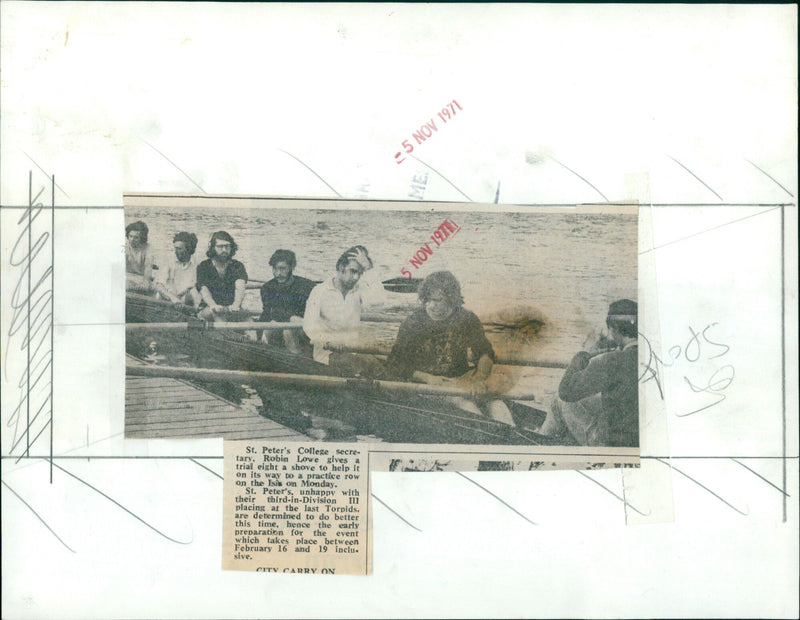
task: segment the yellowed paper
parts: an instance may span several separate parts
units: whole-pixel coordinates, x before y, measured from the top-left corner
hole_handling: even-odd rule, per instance
[[[323,446],[301,443],[283,444],[254,441],[225,441],[224,446],[223,540],[223,569],[276,573],[332,574],[369,574],[371,570],[371,551],[369,541],[369,478],[366,451],[353,444],[327,444]]]

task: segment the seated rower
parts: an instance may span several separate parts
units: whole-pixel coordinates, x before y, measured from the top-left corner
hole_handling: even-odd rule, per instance
[[[431,273],[421,285],[418,295],[423,307],[417,310],[402,323],[395,343],[387,360],[388,376],[406,380],[413,378],[431,384],[444,385],[454,383],[471,393],[471,399],[457,397],[450,399],[462,409],[513,425],[513,419],[507,406],[500,400],[491,398],[490,394],[504,392],[499,375],[492,373],[494,356],[493,347],[486,337],[481,322],[474,313],[464,308],[460,284],[453,274],[447,271]],[[475,364],[474,368],[470,367],[470,352]]]
[[[225,231],[217,231],[212,234],[206,254],[209,257],[197,266],[197,289],[203,299],[198,317],[208,321],[238,321],[245,320],[246,316],[241,307],[244,299],[245,289],[248,276],[244,265],[233,258],[238,248],[232,236]]]
[[[574,356],[559,384],[558,396],[554,400],[539,433],[558,439],[562,443],[589,446],[633,447],[639,446],[638,425],[638,349],[637,304],[633,301],[625,299],[611,303],[606,321],[613,348],[609,349],[609,339],[602,334],[598,337],[592,334],[584,344],[584,349]]]
[[[152,271],[155,266],[148,240],[149,229],[143,221],[136,221],[126,226],[126,243],[125,247],[126,267],[126,290],[143,294],[152,294],[154,290]]]
[[[308,298],[315,285],[313,281],[294,274],[293,271],[297,263],[295,253],[290,250],[279,249],[274,252],[269,261],[274,277],[261,287],[262,313],[257,321],[268,322],[272,321],[281,323],[292,322],[302,323]],[[294,353],[299,353],[305,348],[310,348],[310,341],[301,329],[267,330],[267,342],[271,345],[287,349]],[[261,335],[259,331],[257,340],[261,341]]]
[[[325,345],[358,346],[362,309],[368,305],[381,305],[385,300],[382,284],[371,277],[361,277],[374,266],[366,247],[354,245],[341,255],[336,264],[336,273],[314,287],[308,298],[302,327],[313,345],[313,357],[315,361],[335,367],[344,374],[376,377],[383,373],[383,365],[375,356],[363,354],[331,351]]]
[[[199,307],[202,300],[196,286],[196,276],[197,266],[194,256],[198,240],[195,234],[182,231],[174,235],[173,240],[174,255],[166,264],[166,268],[159,271],[163,278],[156,282],[156,289],[162,296],[176,304],[195,308]]]

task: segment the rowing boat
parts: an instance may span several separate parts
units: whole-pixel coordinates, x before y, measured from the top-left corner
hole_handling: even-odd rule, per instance
[[[437,391],[436,387],[423,384],[358,380],[346,377],[336,369],[278,347],[252,340],[233,325],[208,329],[205,323],[192,317],[188,310],[151,297],[130,293],[126,297],[126,347],[128,354],[144,359],[154,340],[161,346],[183,351],[191,367],[174,369],[152,365],[127,368],[130,374],[181,378],[211,388],[228,385],[252,385],[261,397],[264,415],[299,430],[310,425],[313,415],[333,419],[355,428],[360,435],[373,435],[393,443],[496,444],[535,444],[543,442],[534,433],[463,410],[450,401],[460,391],[453,388]],[[513,414],[518,417],[531,412],[508,399]],[[183,324],[184,329],[171,328]]]

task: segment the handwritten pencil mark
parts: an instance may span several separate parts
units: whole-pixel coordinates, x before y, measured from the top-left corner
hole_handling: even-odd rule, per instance
[[[475,202],[471,198],[462,191],[453,183],[450,180],[437,170],[414,155],[409,156],[413,158],[428,168],[435,173],[468,200],[471,202]]]
[[[777,209],[782,209],[782,206],[775,206],[759,212],[729,221],[681,238],[671,241],[665,243],[639,252],[640,255],[678,243],[697,236],[702,235],[715,230],[767,213],[774,211]]]
[[[787,193],[791,197],[795,197],[790,191],[764,170],[750,160],[745,158],[745,160],[761,172],[776,184]]]
[[[0,480],[1,484],[6,488],[24,504],[63,546],[73,553],[77,552],[66,544],[44,520],[24,499],[5,482]]]
[[[743,467],[749,471],[754,475],[759,478],[767,484],[774,488],[781,493],[786,497],[791,497],[785,490],[774,484],[766,478],[755,471],[746,465],[734,458],[729,459]]]
[[[628,502],[627,502],[625,498],[621,497],[609,488],[582,471],[578,470],[574,470],[579,474],[602,488],[610,494],[620,501],[626,506],[630,507],[634,511],[643,516],[648,516],[651,514],[651,510],[645,513],[638,509]]]
[[[694,178],[715,195],[721,202],[725,200],[714,190],[687,167],[679,161],[673,157],[667,154],[667,157],[677,164],[687,172]]]
[[[46,172],[29,154],[24,151],[25,150],[20,149],[23,154],[44,174],[49,178],[52,176]],[[53,178],[53,183],[54,187],[58,188],[67,198],[70,198],[69,194],[62,188],[54,182],[54,176]]]
[[[749,512],[744,512],[740,510],[713,491],[695,479],[673,465],[660,458],[655,458],[656,461],[660,462],[688,479],[706,491],[732,509],[743,516],[747,516]]]
[[[144,525],[164,538],[177,544],[186,545],[193,543],[193,539],[185,542],[177,540],[162,532],[108,495],[91,484],[55,463],[54,464],[55,467],[94,491],[133,517]]]
[[[455,472],[460,476],[475,485],[505,506],[528,522],[533,525],[538,525],[526,516],[488,489],[478,483],[461,472]]]
[[[29,455],[34,443],[41,435],[41,430],[31,442],[32,425],[38,420],[40,411],[31,419],[31,409],[37,407],[31,400],[45,388],[47,394],[46,403],[52,392],[52,382],[47,384],[46,375],[52,363],[52,349],[45,346],[52,341],[52,260],[49,265],[42,265],[45,255],[44,250],[51,239],[51,232],[38,229],[35,239],[33,233],[34,224],[44,209],[39,199],[44,191],[44,186],[33,196],[33,171],[28,174],[29,196],[28,204],[16,224],[21,227],[10,254],[9,263],[10,268],[20,268],[19,276],[12,294],[10,306],[12,312],[10,324],[5,337],[6,356],[3,362],[3,375],[8,380],[8,362],[13,356],[12,343],[16,336],[20,338],[18,351],[25,350],[25,368],[16,384],[19,389],[18,402],[6,422],[6,428],[13,428],[12,446],[19,447],[21,437],[25,438],[24,455]],[[51,192],[54,196],[54,177],[51,181]],[[47,418],[42,429],[47,428],[50,422]],[[38,271],[35,280],[33,275],[34,265]]]
[[[379,498],[378,498],[374,493],[370,495],[393,514],[410,527],[419,532],[422,532],[422,530],[411,523],[389,506],[385,502]]]
[[[174,162],[161,151],[145,139],[140,137],[139,139],[146,144],[164,158],[168,162],[180,172],[194,185],[201,191],[205,194],[207,193],[199,184],[182,169]]]
[[[553,157],[548,155],[547,157],[567,170],[576,176],[593,189],[608,203],[608,198],[595,186],[585,178],[567,166],[563,163]]]
[[[340,198],[343,196],[338,192],[329,184],[316,172],[309,166],[304,162],[294,155],[282,149],[277,149],[280,151],[294,159],[308,170],[323,183]]]
[[[217,477],[221,479],[224,479],[222,475],[221,475],[209,468],[205,466],[193,458],[189,458],[189,460],[212,474]]]

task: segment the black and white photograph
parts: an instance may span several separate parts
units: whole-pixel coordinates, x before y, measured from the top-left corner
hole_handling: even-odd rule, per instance
[[[390,203],[346,201],[234,198],[126,195],[125,222],[126,355],[125,434],[127,438],[222,438],[490,446],[639,447],[637,259],[637,207],[630,205],[507,207],[436,203]]]

